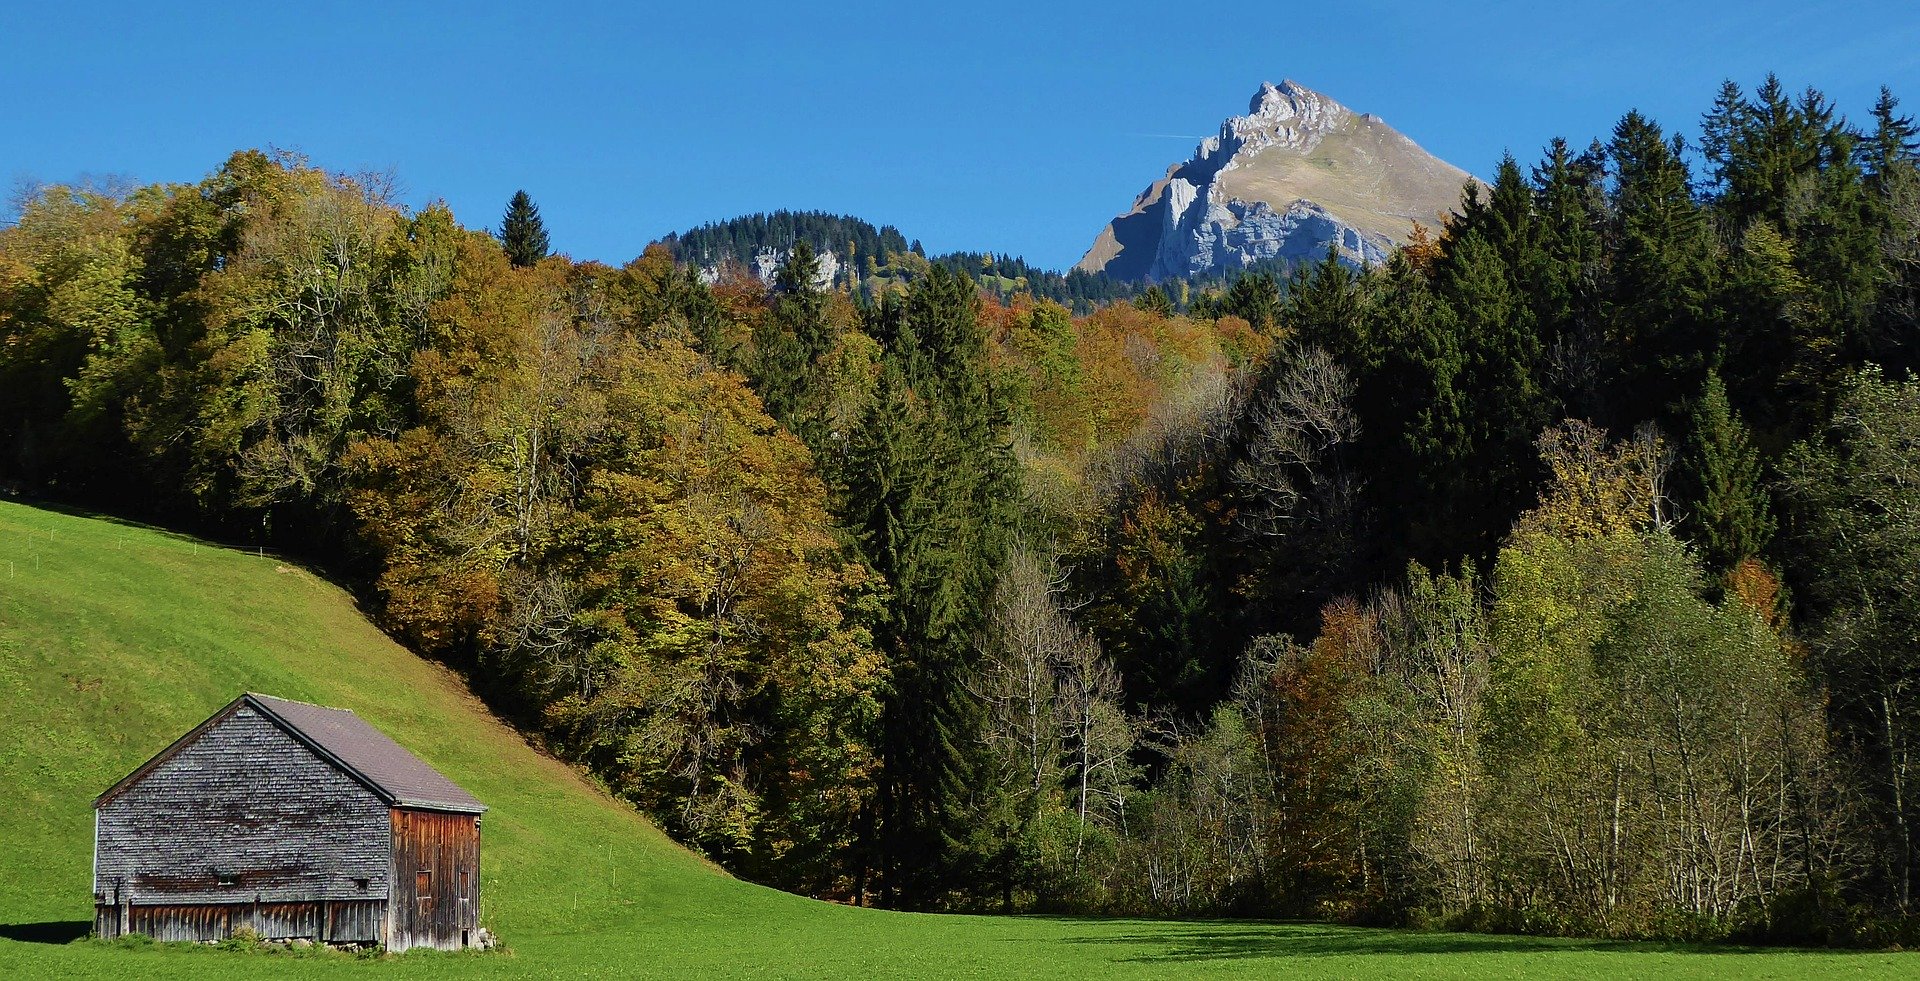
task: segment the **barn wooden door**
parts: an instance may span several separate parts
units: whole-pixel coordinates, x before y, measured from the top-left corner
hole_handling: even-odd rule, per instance
[[[424,946],[455,950],[474,942],[478,928],[479,841],[477,816],[396,809],[392,813],[395,873],[390,896],[394,930],[388,946],[395,951]]]

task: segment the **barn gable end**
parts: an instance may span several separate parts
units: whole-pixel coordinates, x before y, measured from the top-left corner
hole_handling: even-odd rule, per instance
[[[320,757],[252,707],[242,704],[99,807],[94,892],[111,902],[114,896],[179,903],[281,902],[387,898],[388,806],[369,788]]]

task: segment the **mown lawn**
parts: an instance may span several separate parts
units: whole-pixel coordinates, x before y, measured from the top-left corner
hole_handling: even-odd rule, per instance
[[[150,529],[0,502],[0,977],[980,977],[1389,977],[1889,977],[1920,972],[1920,955],[1707,949],[1341,928],[1312,924],[914,915],[838,907],[736,882],[675,845],[643,819],[494,721],[453,675],[406,653],[368,624],[343,592],[295,566]],[[83,940],[90,921],[91,800],[98,792],[243,689],[353,708],[490,804],[483,826],[483,920],[511,947],[507,953],[408,956],[375,960],[162,947],[130,949]]]

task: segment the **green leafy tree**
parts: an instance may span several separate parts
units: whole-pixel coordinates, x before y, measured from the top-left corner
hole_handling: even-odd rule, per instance
[[[126,449],[122,417],[159,365],[160,350],[153,333],[150,305],[138,289],[143,261],[132,235],[133,206],[88,188],[53,187],[26,203],[18,223],[0,242],[0,472],[36,485],[46,482],[84,487]]]
[[[1920,662],[1911,653],[1920,647],[1920,591],[1911,587],[1914,572],[1920,565],[1920,381],[1890,381],[1873,369],[1850,378],[1824,431],[1792,448],[1783,462],[1783,499],[1791,518],[1789,543],[1796,594],[1806,608],[1820,671],[1830,691],[1832,724],[1866,773],[1880,832],[1876,845],[1877,872],[1887,898],[1897,909],[1910,909],[1920,874],[1920,799],[1913,774],[1915,754],[1920,754]]]

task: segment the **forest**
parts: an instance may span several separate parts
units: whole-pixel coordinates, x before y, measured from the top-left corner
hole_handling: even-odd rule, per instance
[[[1163,284],[1099,304],[983,284],[971,261],[926,261],[889,228],[869,245],[886,281],[816,287],[817,251],[801,236],[772,285],[737,271],[714,280],[662,243],[619,267],[553,254],[531,199],[518,195],[498,232],[462,226],[443,204],[408,209],[380,176],[331,173],[294,155],[239,151],[198,184],[36,187],[0,232],[0,491],[148,520],[298,557],[351,585],[394,638],[458,671],[494,709],[735,875],[823,899],[909,909],[1247,915],[1609,936],[1883,945],[1920,943],[1920,378],[1920,132],[1887,91],[1856,124],[1823,95],[1766,78],[1750,92],[1729,81],[1687,133],[1632,113],[1587,147],[1556,140],[1531,164],[1508,157],[1447,222],[1371,269],[1326,261],[1216,284]]]
[[[1112,302],[1137,298],[1151,287],[1077,269],[1064,274],[1036,267],[1019,257],[980,252],[953,252],[929,257],[918,239],[909,243],[895,226],[878,227],[854,217],[818,212],[781,211],[749,215],[668,235],[659,242],[680,262],[694,266],[710,279],[747,274],[761,256],[777,260],[802,241],[818,255],[833,254],[836,266],[823,268],[815,282],[847,292],[865,304],[894,287],[903,287],[936,264],[971,278],[983,292],[1005,305],[1020,296],[1051,301],[1082,315]],[[1188,295],[1193,287],[1219,286],[1218,277],[1203,277],[1175,288],[1173,295]],[[1253,271],[1286,272],[1271,259]]]

